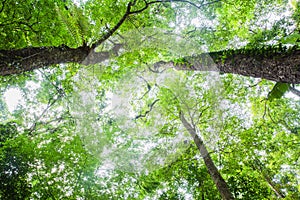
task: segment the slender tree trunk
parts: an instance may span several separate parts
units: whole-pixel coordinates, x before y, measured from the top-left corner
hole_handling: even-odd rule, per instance
[[[252,166],[253,169],[258,171],[260,172],[262,176],[265,180],[276,195],[279,198],[285,198],[285,196],[284,194],[280,189],[276,183],[274,183],[272,179],[268,174],[267,170],[265,170],[263,164],[258,160],[260,159],[254,158],[254,162],[255,161],[253,165]]]
[[[259,49],[245,50],[230,50],[208,53],[184,58],[179,61],[168,61],[170,62],[161,61],[154,64],[154,68],[167,67],[171,67],[180,70],[209,71],[217,71],[221,73],[231,73],[246,76],[266,79],[278,82],[288,83],[292,83],[296,84],[300,83],[300,50],[295,49],[287,50],[282,50],[275,48],[270,48],[263,50]],[[27,48],[16,50],[0,50],[0,76],[3,76],[13,74],[19,74],[27,71],[31,71],[38,68],[48,67],[55,64],[75,62],[85,65],[98,63],[110,58],[109,57],[109,52],[95,52],[93,47],[91,48],[84,46],[74,49],[64,46],[62,47],[51,47]],[[118,51],[112,50],[115,54]]]
[[[196,133],[196,132],[195,128],[190,125],[185,118],[183,114],[184,113],[180,113],[180,119],[184,126],[192,136],[195,143],[198,148],[207,168],[209,173],[215,184],[223,199],[226,200],[232,200],[234,199],[232,193],[231,193],[227,184],[219,172],[215,165],[206,148],[202,140]]]
[[[266,180],[268,184],[274,192],[278,198],[285,198],[285,195],[280,191],[269,177],[265,175],[263,175],[265,180]]]

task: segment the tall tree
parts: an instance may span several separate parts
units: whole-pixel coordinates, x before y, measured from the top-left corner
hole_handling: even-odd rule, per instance
[[[74,16],[68,18],[66,12],[60,3],[52,5],[61,17],[76,42],[80,41],[78,45],[73,46],[67,43],[63,43],[57,46],[44,46],[38,45],[38,47],[18,46],[12,49],[2,49],[0,52],[1,59],[0,66],[0,75],[18,74],[40,68],[44,68],[57,64],[77,62],[84,65],[91,64],[96,64],[108,59],[110,54],[118,54],[121,45],[117,45],[109,52],[102,52],[96,49],[115,34],[120,33],[121,28],[130,22],[131,18],[138,17],[139,13],[143,17],[147,17],[149,13],[152,14],[151,8],[164,8],[167,14],[170,10],[170,1],[130,1],[125,5],[119,7],[122,14],[117,21],[109,25],[103,33],[101,37],[95,40],[94,38],[82,38],[88,36],[87,27],[92,23],[87,20],[88,16],[84,16],[84,11],[73,5],[73,12],[67,14]],[[188,61],[178,64],[175,60],[167,63],[172,67],[182,70],[216,70],[222,73],[233,73],[246,76],[262,78],[278,82],[295,83],[299,83],[300,76],[299,63],[299,51],[297,46],[290,48],[285,47],[280,41],[274,46],[251,46],[245,49],[235,50],[236,49],[212,52],[207,54],[201,54],[183,59]],[[219,7],[227,8],[230,3],[219,1],[206,1],[199,4],[192,1],[185,1],[177,0],[171,4],[183,4],[203,12],[203,8],[209,8],[217,13],[220,12]],[[7,2],[3,2],[1,11],[8,21],[13,20],[15,13],[11,14],[8,10],[11,5]],[[23,25],[30,28],[26,32],[32,31],[40,19],[36,19],[37,21],[30,24]],[[34,14],[25,13],[20,19],[27,17],[31,19],[35,17]],[[22,20],[14,21],[15,28],[24,24]],[[251,8],[245,17],[251,19]],[[235,2],[236,6],[244,6],[241,2]],[[249,3],[249,6],[254,6],[256,1]],[[218,14],[222,16],[227,14],[225,11]],[[9,26],[3,22],[2,27]],[[164,16],[160,12],[157,17]],[[285,42],[292,42],[286,39]],[[293,45],[297,44],[295,40]],[[229,19],[233,21],[237,19]],[[147,27],[147,22],[144,23]]]
[[[211,177],[216,185],[217,188],[221,195],[224,200],[232,200],[234,199],[231,193],[227,184],[219,172],[219,171],[213,161],[202,139],[197,135],[196,131],[196,127],[193,127],[186,119],[183,113],[181,111],[180,115],[180,119],[185,127],[192,137],[196,145],[199,150],[201,155],[204,160],[206,166]]]
[[[296,1],[291,1],[292,5],[285,1],[206,0],[201,2],[194,0],[147,1],[143,0],[105,0],[71,1],[5,0],[0,3],[0,86],[1,137],[0,152],[1,181],[0,197],[14,199],[170,199],[269,199],[282,198],[299,200],[299,105],[299,101],[283,96],[289,89],[297,94],[297,86],[289,83],[299,83],[299,12]],[[19,89],[24,102],[13,109],[7,109],[4,102],[9,103],[7,94]],[[227,74],[220,76],[216,73],[204,73],[199,71],[216,71]],[[19,126],[14,126],[5,120],[15,120]],[[277,81],[258,80],[251,77],[255,77]]]

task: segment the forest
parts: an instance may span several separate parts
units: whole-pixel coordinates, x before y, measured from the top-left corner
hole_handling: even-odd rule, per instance
[[[300,199],[300,4],[300,0],[1,0],[0,6],[0,199],[7,200],[64,199],[85,200],[133,199],[154,200],[227,200],[240,199],[251,200]]]

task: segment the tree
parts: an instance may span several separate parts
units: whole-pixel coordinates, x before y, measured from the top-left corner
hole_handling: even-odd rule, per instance
[[[295,83],[299,83],[299,51],[297,47],[287,48],[284,43],[279,43],[274,47],[270,46],[252,47],[247,49],[218,51],[207,54],[184,58],[184,62],[179,64],[174,61],[168,62],[169,66],[182,70],[217,70],[222,73],[233,73],[248,76],[262,78],[278,82]],[[122,16],[117,22],[105,31],[101,38],[88,44],[84,40],[76,47],[70,47],[65,44],[61,44],[58,47],[54,46],[25,47],[19,49],[1,50],[1,55],[0,72],[1,76],[20,73],[57,64],[68,63],[74,62],[84,64],[95,64],[109,58],[108,52],[95,52],[96,48],[111,37],[118,32],[122,25],[133,16],[147,11],[153,5],[161,4],[164,5],[168,2],[153,1],[141,3],[134,1],[127,4]],[[77,20],[79,24],[72,26],[73,21],[67,23],[67,27],[74,35],[76,31],[82,36],[86,31],[83,26],[89,25],[80,9],[73,5],[75,11],[73,13],[77,14],[73,20]],[[191,1],[174,1],[180,3],[182,2],[201,10],[202,8],[216,5],[216,7],[221,6],[227,7],[226,3],[215,1],[203,3],[199,5]],[[8,7],[7,2],[3,2],[2,13],[6,11],[5,7]],[[117,53],[119,49],[114,49],[111,53]],[[55,5],[60,14],[62,9]],[[67,20],[64,15],[62,20]],[[20,20],[19,25],[23,22]],[[34,25],[26,25],[30,27]],[[160,64],[165,62],[158,62]]]
[[[161,61],[154,64],[158,67],[165,65],[179,70],[212,71],[218,71],[221,73],[231,73],[258,78],[268,79],[274,81],[295,84],[300,83],[300,71],[298,67],[299,65],[300,51],[296,49],[286,49],[270,48],[264,49],[259,48],[249,50],[245,49],[228,51],[215,52],[181,59],[179,61],[173,61],[167,62]],[[3,57],[2,57],[0,65],[2,69],[1,71],[1,75],[8,75],[17,74],[48,66],[57,64],[77,62],[83,64],[96,64],[109,58],[108,53],[102,52],[94,52],[93,48],[83,46],[75,49],[67,47],[49,47],[29,48],[18,50],[8,50],[0,52]]]
[[[18,133],[16,124],[12,122],[8,122],[8,123],[0,125],[0,131],[1,137],[0,144],[1,152],[0,150],[1,156],[0,165],[1,171],[0,175],[1,179],[0,192],[0,197],[3,199],[24,199],[29,197],[31,193],[31,187],[26,180],[26,175],[28,172],[30,167],[29,164],[32,158],[30,149],[28,143],[25,138],[20,137],[13,140],[13,139]],[[22,143],[25,144],[27,143],[23,149],[22,153],[17,149]]]
[[[234,199],[231,193],[227,184],[219,172],[211,158],[207,149],[202,139],[198,136],[196,132],[196,128],[191,126],[191,124],[189,124],[185,118],[183,113],[180,113],[180,119],[185,127],[191,135],[203,158],[206,166],[210,175],[217,187],[223,199],[226,200]]]
[[[290,7],[285,1],[241,1],[237,0],[217,1],[138,1],[82,1],[80,5],[71,1],[53,1],[19,0],[13,1],[3,1],[0,5],[0,29],[3,42],[0,46],[0,91],[3,97],[14,86],[21,91],[25,102],[10,113],[5,106],[5,101],[0,99],[2,119],[16,121],[18,125],[14,126],[5,121],[1,126],[0,166],[2,170],[1,177],[5,180],[1,185],[0,198],[61,199],[65,198],[80,199],[246,199],[272,199],[276,198],[299,199],[299,184],[296,177],[299,172],[299,100],[286,98],[285,94],[289,89],[296,93],[299,80],[299,11],[294,1]],[[221,77],[217,74],[209,71],[221,72]]]

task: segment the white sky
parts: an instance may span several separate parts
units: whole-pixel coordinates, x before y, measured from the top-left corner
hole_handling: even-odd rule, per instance
[[[18,88],[13,87],[8,89],[4,92],[4,93],[3,97],[6,104],[8,108],[9,112],[13,113],[12,112],[17,109],[18,105],[25,105],[26,103],[24,97],[23,99],[22,91]],[[38,83],[31,81],[27,81],[25,86],[26,88],[30,88],[31,91],[34,90],[38,89],[40,87],[40,83]]]
[[[80,6],[80,4],[83,4],[89,0],[72,0],[74,3],[75,4],[78,6]]]
[[[13,112],[17,107],[19,104],[23,104],[25,103],[23,98],[22,96],[22,92],[17,88],[10,88],[5,92],[3,98],[4,96],[4,101],[6,102],[9,112]]]
[[[17,109],[18,105],[25,105],[26,103],[22,95],[22,93],[20,89],[16,88],[9,88],[4,94],[3,96],[4,100],[7,105],[9,112],[13,113],[12,112]],[[291,92],[289,92],[285,94],[285,97],[299,100],[300,98]],[[32,89],[37,89],[39,86],[35,83],[31,83],[31,81],[30,81],[26,84],[27,88],[28,86]],[[297,87],[298,90],[300,90],[300,87]],[[111,102],[114,104],[117,102]],[[111,96],[113,95],[111,94],[110,94]],[[114,100],[116,100],[115,98]],[[111,106],[110,107],[111,109]]]

